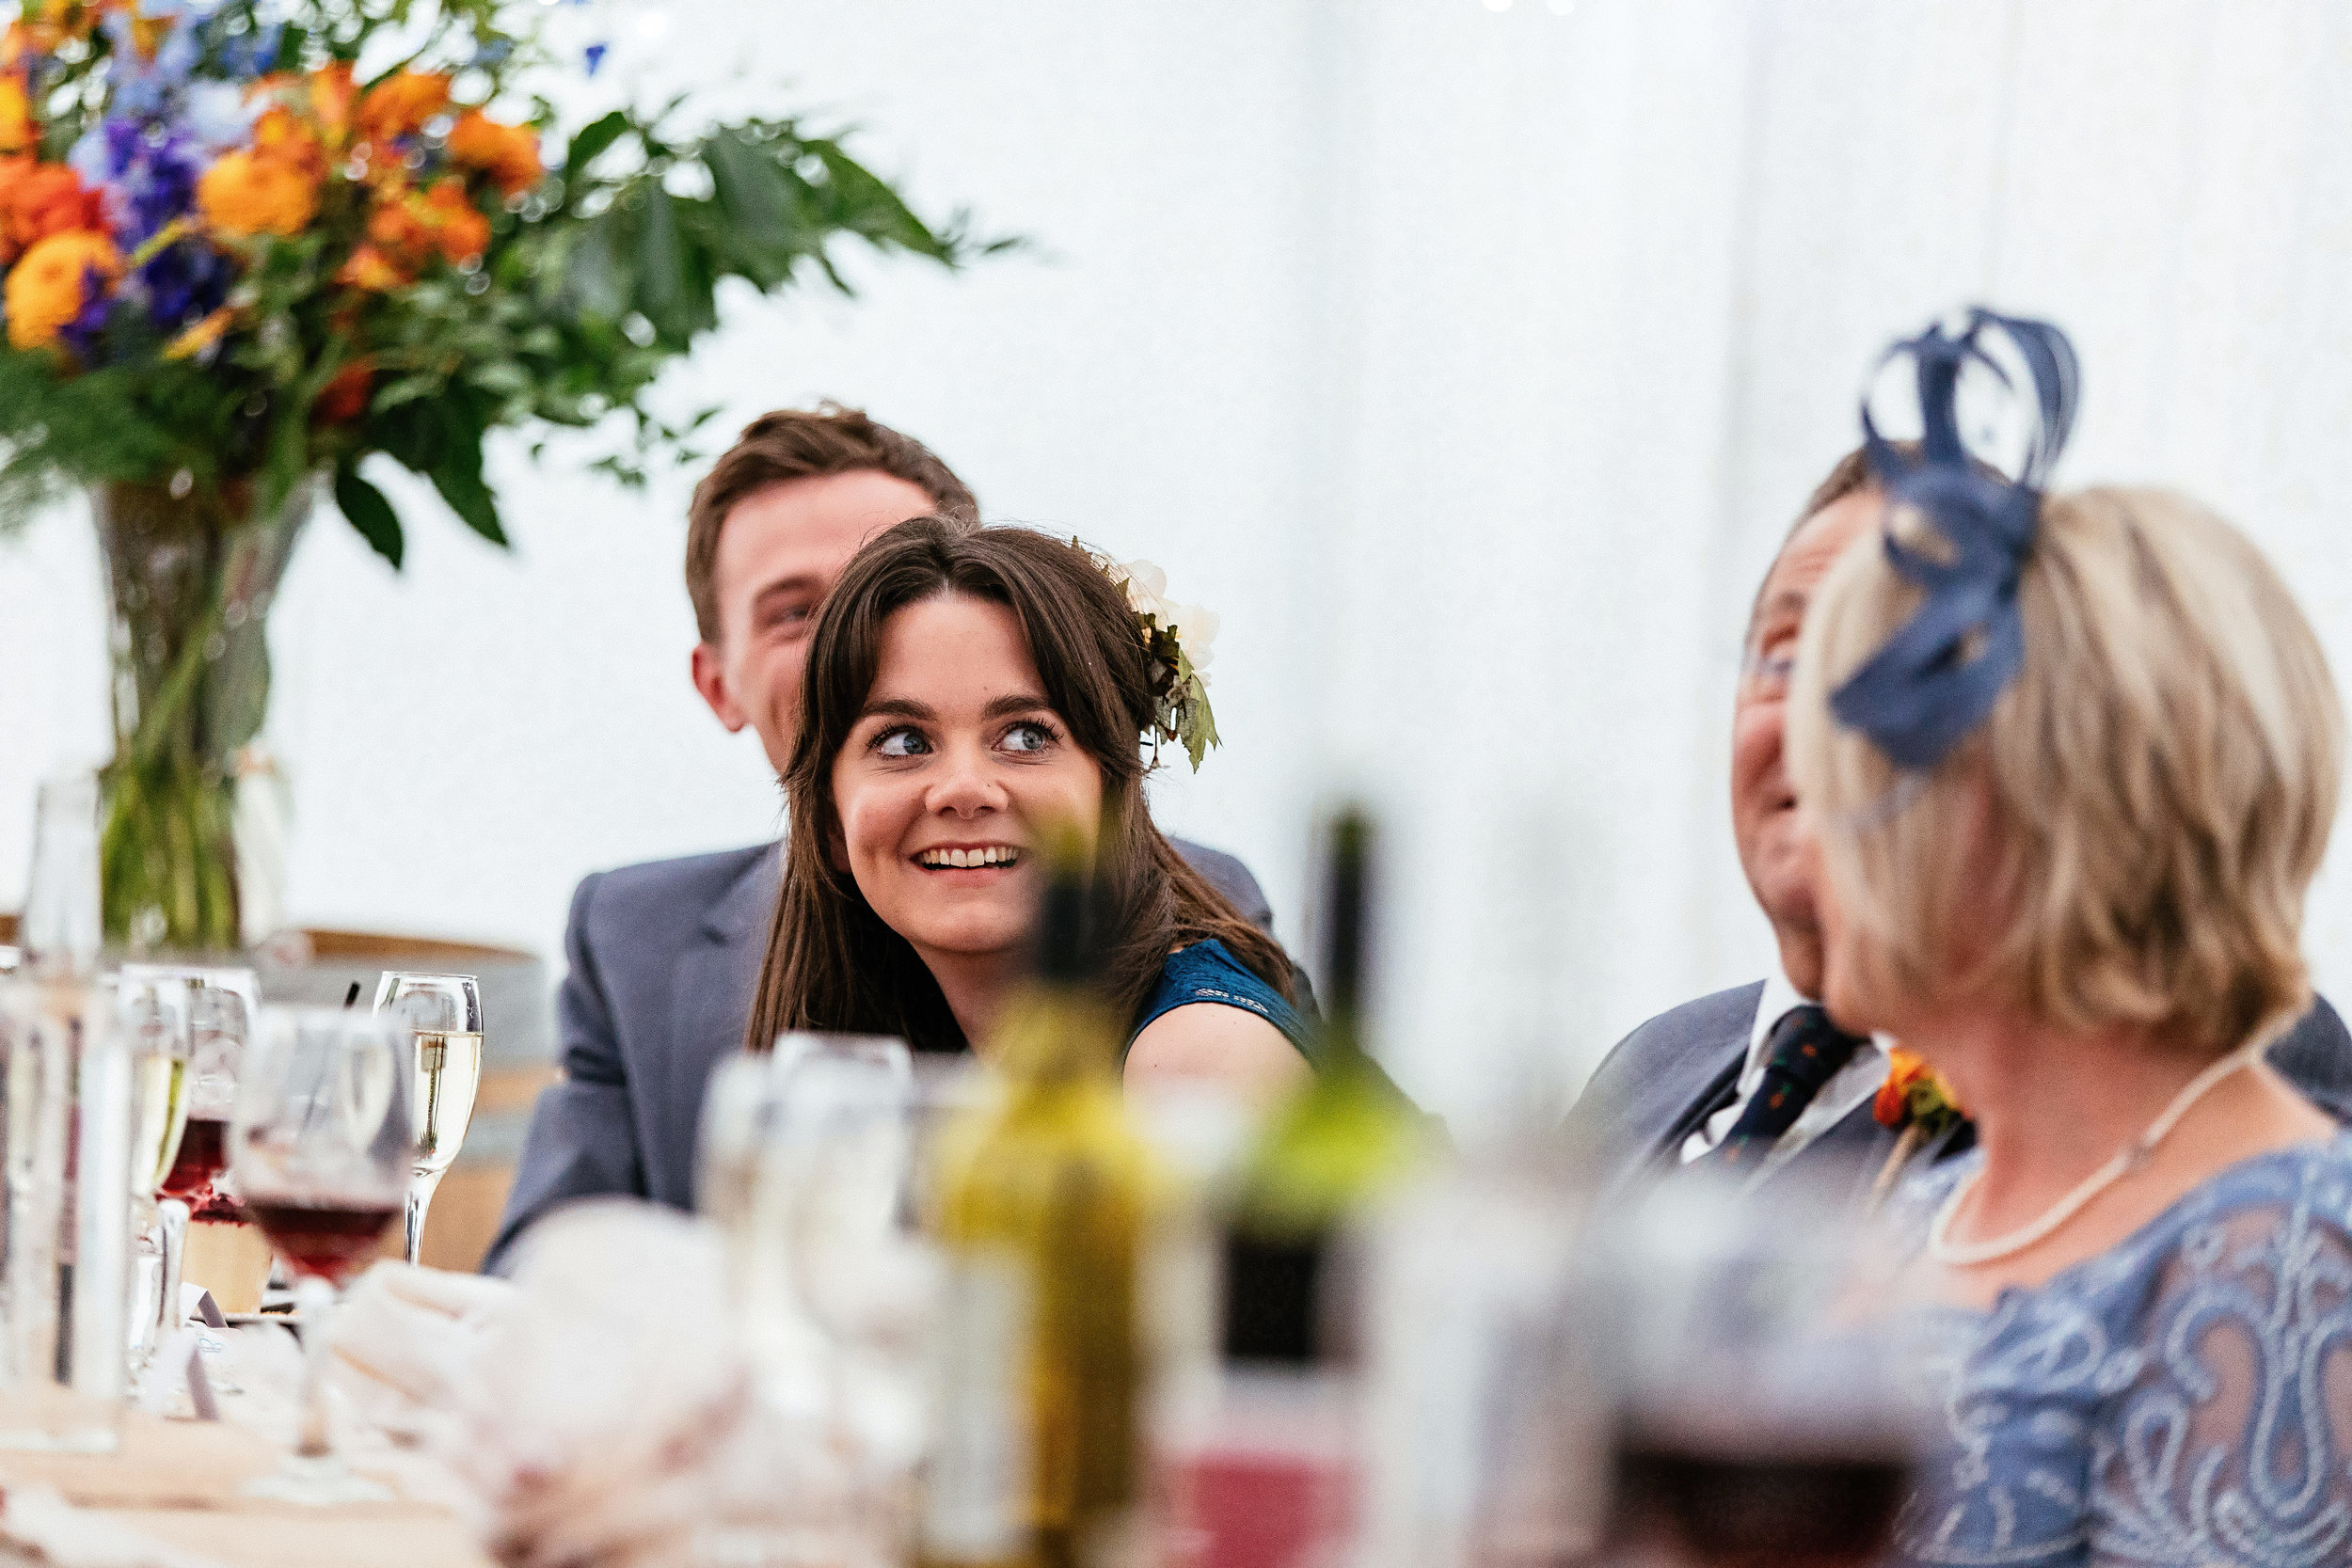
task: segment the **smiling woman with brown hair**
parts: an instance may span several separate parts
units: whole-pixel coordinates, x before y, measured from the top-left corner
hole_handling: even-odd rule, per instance
[[[1104,898],[1109,999],[1133,1022],[1125,1077],[1208,1077],[1271,1093],[1303,1073],[1306,1030],[1295,1007],[1288,958],[1184,862],[1152,822],[1143,794],[1144,739],[1160,722],[1152,651],[1122,591],[1085,549],[1028,530],[923,517],[881,533],[853,560],[824,606],[812,641],[797,746],[784,778],[794,832],[748,1038],[757,1051],[789,1029],[894,1034],[924,1052],[953,1052],[981,1042],[1024,964],[1041,881],[1043,835],[1070,823],[1089,833]]]

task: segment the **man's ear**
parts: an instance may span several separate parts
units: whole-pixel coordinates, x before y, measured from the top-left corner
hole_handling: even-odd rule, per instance
[[[691,655],[691,676],[696,689],[728,733],[738,733],[747,725],[748,717],[736,702],[728,683],[721,650],[710,642],[697,642]]]

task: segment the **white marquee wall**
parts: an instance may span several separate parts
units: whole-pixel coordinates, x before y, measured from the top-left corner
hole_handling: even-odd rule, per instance
[[[2176,482],[2219,503],[2274,551],[2351,673],[2352,552],[2344,543],[2352,390],[2352,159],[2340,111],[2352,81],[2352,18],[2325,0],[1201,0],[1181,7],[1054,0],[693,0],[640,55],[644,71],[755,103],[774,82],[874,126],[866,149],[934,205],[963,200],[1041,245],[955,281],[902,265],[862,267],[863,301],[745,305],[670,391],[749,414],[821,394],[860,402],[933,440],[998,515],[1066,529],[1168,565],[1175,591],[1225,612],[1215,687],[1227,750],[1157,793],[1163,819],[1250,858],[1296,939],[1311,814],[1337,789],[1368,792],[1395,815],[1388,1053],[1433,1107],[1466,1113],[1532,1089],[1510,1042],[1536,1038],[1557,1091],[1648,1012],[1758,973],[1769,949],[1730,853],[1722,780],[1740,619],[1793,506],[1851,439],[1857,372],[1884,339],[1963,296],[2051,314],[2074,331],[2088,365],[2082,432],[2062,478]],[[302,919],[485,935],[554,950],[570,883],[595,866],[754,840],[776,825],[755,747],[717,732],[683,678],[691,622],[675,573],[686,475],[636,497],[511,451],[498,460],[520,547],[502,559],[418,503],[408,573],[395,579],[325,516],[294,571],[276,628],[282,684],[276,733],[301,799],[290,899]],[[0,551],[0,890],[20,883],[32,781],[59,756],[103,751],[103,654],[86,523],[61,514]],[[2326,985],[2352,990],[2352,885],[2333,872],[2316,899],[2309,942]],[[1508,974],[1542,974],[1539,1010],[1519,1007]]]

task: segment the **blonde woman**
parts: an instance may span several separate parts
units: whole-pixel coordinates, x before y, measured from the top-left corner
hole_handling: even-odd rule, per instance
[[[1826,939],[1826,1004],[1844,1027],[1889,1032],[1941,1071],[1976,1121],[1979,1149],[1925,1176],[1910,1195],[1920,1241],[1913,1282],[1934,1302],[1949,1449],[1926,1467],[1900,1537],[1908,1559],[1930,1563],[2340,1564],[2352,1560],[2352,1141],[2273,1072],[2259,1051],[2312,1001],[2299,939],[2302,906],[2337,808],[2344,721],[2316,638],[2277,574],[2240,532],[2191,500],[2154,490],[2093,490],[2051,499],[2033,487],[2063,437],[2072,363],[2056,330],[1979,315],[1964,335],[1915,341],[1931,454],[1914,465],[1894,456],[1887,531],[1849,550],[1816,597],[1796,658],[1788,734],[1792,771],[1814,844]],[[2022,484],[1953,467],[1952,377],[1998,335],[2020,339],[2043,396],[2044,437]]]

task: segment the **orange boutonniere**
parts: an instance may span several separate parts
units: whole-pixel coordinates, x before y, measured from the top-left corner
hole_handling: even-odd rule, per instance
[[[1889,1050],[1890,1069],[1874,1101],[1874,1118],[1884,1127],[1901,1133],[1915,1127],[1924,1129],[1923,1136],[1935,1136],[1965,1117],[1947,1083],[1922,1059],[1898,1046]]]
[[[1875,1209],[1890,1190],[1904,1165],[1924,1143],[1940,1136],[1966,1117],[1964,1112],[1947,1081],[1921,1058],[1897,1046],[1889,1049],[1889,1070],[1872,1103],[1875,1120],[1899,1134],[1897,1144],[1873,1184],[1869,1205]]]

